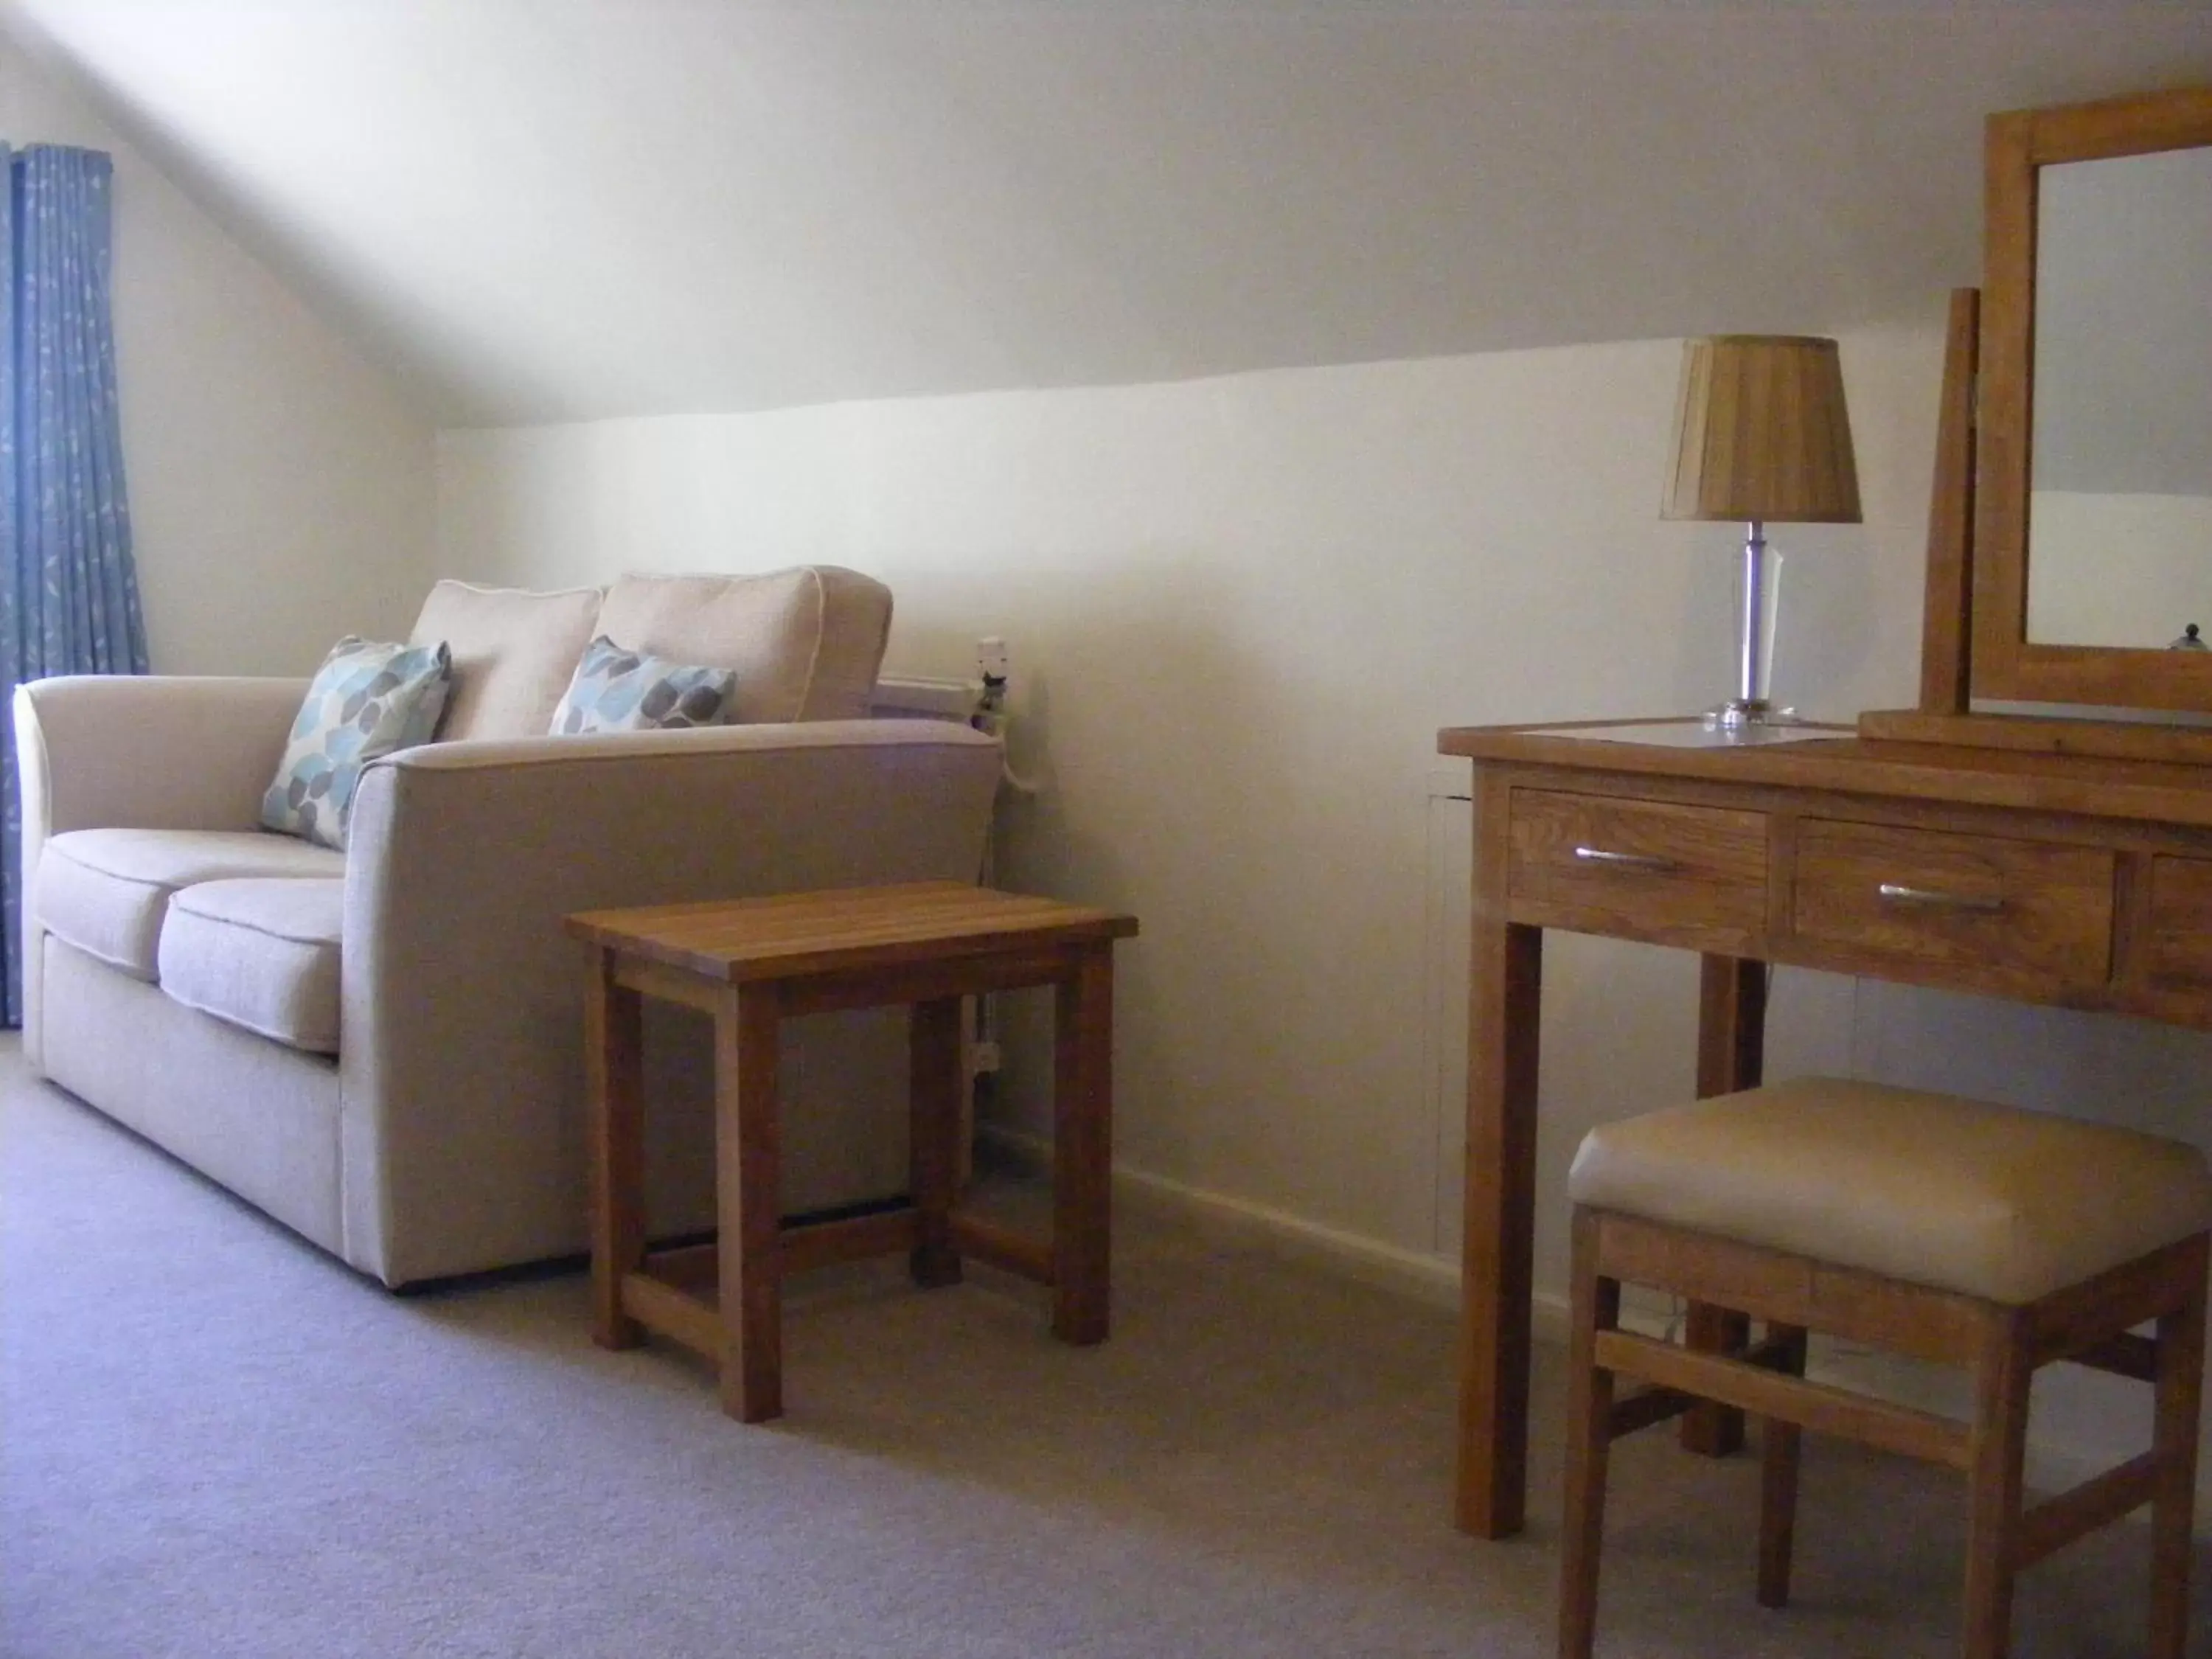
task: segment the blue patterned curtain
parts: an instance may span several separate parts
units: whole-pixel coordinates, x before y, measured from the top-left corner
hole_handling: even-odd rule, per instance
[[[0,696],[27,680],[59,673],[146,672],[148,663],[124,483],[111,309],[111,160],[100,152],[44,144],[0,154],[8,162],[8,189],[0,203],[0,241],[7,258],[0,274]],[[12,720],[1,718],[0,923],[4,923],[5,951],[0,960],[0,1024],[21,1024],[20,878],[21,816]]]

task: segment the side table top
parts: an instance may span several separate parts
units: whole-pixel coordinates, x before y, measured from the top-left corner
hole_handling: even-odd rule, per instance
[[[1131,937],[1139,931],[1133,915],[949,881],[837,889],[743,899],[587,911],[565,918],[569,933],[599,945],[732,983],[994,951]]]

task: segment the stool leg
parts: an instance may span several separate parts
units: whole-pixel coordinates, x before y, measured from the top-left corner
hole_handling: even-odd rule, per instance
[[[1054,1188],[1054,1334],[1064,1341],[1082,1346],[1103,1341],[1109,1334],[1109,1316],[1113,970],[1110,943],[1085,951],[1073,975],[1056,986]]]
[[[1697,1454],[1717,1457],[1730,1456],[1743,1447],[1745,1427],[1742,1412],[1713,1401],[1700,1401],[1683,1417],[1679,1438],[1684,1449]],[[1684,1346],[1695,1352],[1723,1353],[1743,1347],[1747,1343],[1750,1323],[1747,1316],[1721,1307],[1693,1301],[1687,1303],[1684,1318]]]
[[[2200,1247],[2199,1260],[2189,1277],[2192,1294],[2183,1308],[2158,1321],[2154,1449],[2164,1461],[2152,1507],[2152,1568],[2148,1652],[2151,1659],[2183,1659],[2186,1644],[2194,1498],[2207,1308],[2205,1267]]]
[[[1762,1424],[1760,1510],[1757,1595],[1760,1605],[1778,1609],[1787,1605],[1790,1584],[1802,1435],[1796,1425],[1769,1417]],[[1807,1333],[1802,1328],[1769,1323],[1768,1337],[1788,1341],[1786,1369],[1789,1375],[1802,1376],[1806,1362]]]
[[[1697,1093],[1700,1098],[1758,1087],[1763,1076],[1763,1045],[1767,994],[1767,964],[1761,961],[1706,954],[1701,957]],[[1681,1419],[1680,1443],[1689,1451],[1717,1457],[1731,1455],[1744,1443],[1743,1413],[1715,1402],[1702,1401]],[[1739,1313],[1693,1302],[1686,1311],[1685,1345],[1700,1352],[1725,1352],[1747,1341],[1749,1322]]]
[[[641,1004],[640,993],[616,982],[614,952],[603,948],[595,953],[593,981],[587,996],[586,1036],[592,1334],[597,1345],[611,1349],[631,1348],[643,1340],[642,1328],[622,1310],[621,1287],[623,1278],[641,1267],[645,1253],[642,1152]]]
[[[780,1213],[779,1009],[772,988],[752,987],[728,991],[715,1014],[716,1147],[720,1314],[725,1345],[720,1372],[720,1395],[725,1413],[750,1424],[781,1415]]]
[[[957,996],[924,1000],[912,1006],[909,1029],[910,1188],[918,1215],[918,1239],[910,1256],[910,1274],[917,1285],[933,1288],[960,1282],[963,1265],[950,1239],[950,1215],[957,1197],[960,1153],[962,1001]]]
[[[1566,1453],[1565,1471],[1559,1659],[1589,1659],[1593,1648],[1614,1382],[1613,1372],[1597,1368],[1594,1358],[1595,1334],[1619,1326],[1620,1281],[1600,1276],[1597,1268],[1597,1221],[1594,1213],[1577,1209],[1574,1218]]]
[[[2008,1645],[2023,1489],[2023,1469],[2033,1370],[2016,1311],[1992,1307],[1974,1367],[1975,1406],[1971,1433],[1963,1652],[1966,1659],[2004,1659]]]

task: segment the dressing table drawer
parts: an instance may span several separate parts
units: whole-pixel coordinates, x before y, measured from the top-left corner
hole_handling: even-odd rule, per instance
[[[2202,988],[2212,984],[2212,859],[2160,855],[2150,860],[2149,925],[2144,938],[2142,961],[2150,981],[2159,985]]]
[[[1678,944],[1725,954],[1755,955],[1765,932],[1767,817],[1761,812],[1522,788],[1511,793],[1509,889],[1516,916],[1549,926]]]
[[[2103,984],[2111,960],[2115,854],[2109,849],[1895,826],[1808,818],[1800,826],[1791,892],[1791,921],[1797,939],[1819,947],[1839,947],[1847,958],[1942,969],[1947,982],[2030,990]]]

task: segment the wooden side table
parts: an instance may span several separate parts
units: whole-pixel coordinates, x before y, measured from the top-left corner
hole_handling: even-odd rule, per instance
[[[748,1423],[781,1414],[781,1281],[786,1273],[906,1249],[915,1282],[929,1287],[958,1281],[965,1255],[1051,1286],[1054,1335],[1074,1345],[1097,1343],[1109,1334],[1110,1237],[1112,944],[1139,931],[1133,916],[952,883],[940,882],[584,913],[568,917],[568,931],[593,945],[597,964],[586,1012],[593,1338],[610,1349],[635,1346],[648,1328],[718,1360],[724,1411]],[[786,1227],[780,1217],[779,1024],[785,1017],[896,1004],[910,1004],[911,1203],[896,1211]],[[962,998],[1048,984],[1056,989],[1053,1232],[1049,1242],[1032,1239],[958,1208]],[[718,1238],[713,1244],[649,1252],[643,1210],[642,998],[659,997],[706,1012],[715,1024]]]

